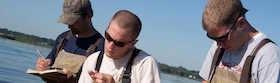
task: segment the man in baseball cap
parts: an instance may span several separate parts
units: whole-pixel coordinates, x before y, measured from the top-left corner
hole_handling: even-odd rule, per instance
[[[84,62],[88,55],[93,53],[94,52],[98,51],[103,50],[104,40],[104,39],[101,34],[94,29],[91,19],[93,15],[93,11],[89,0],[64,0],[63,9],[63,13],[60,17],[59,22],[68,25],[69,30],[65,32],[64,32],[57,37],[55,45],[52,50],[46,58],[39,58],[37,61],[36,66],[36,70],[42,71],[49,70],[49,68],[62,69],[68,77],[65,79],[52,79],[41,77],[42,79],[48,83],[75,83],[77,82],[80,75],[81,67],[83,62]],[[56,76],[59,77],[63,77],[61,76]]]

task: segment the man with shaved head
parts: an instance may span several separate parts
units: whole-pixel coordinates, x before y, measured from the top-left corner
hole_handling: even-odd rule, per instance
[[[116,12],[109,24],[109,25],[105,32],[105,46],[104,51],[94,53],[89,56],[85,62],[83,66],[82,72],[78,83],[160,83],[159,73],[158,70],[157,63],[154,58],[145,52],[135,47],[138,40],[137,39],[140,33],[142,25],[140,19],[136,15],[131,12],[127,10],[121,10]]]

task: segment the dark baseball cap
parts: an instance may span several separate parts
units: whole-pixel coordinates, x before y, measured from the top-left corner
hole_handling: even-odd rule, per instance
[[[87,15],[91,16],[93,15],[93,11],[91,5],[90,0],[64,0],[63,7],[63,13],[60,17],[58,21],[58,22],[63,23],[69,25],[73,24],[75,22],[81,17]]]

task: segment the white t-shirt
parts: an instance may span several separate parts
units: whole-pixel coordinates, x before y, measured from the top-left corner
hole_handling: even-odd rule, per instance
[[[131,83],[160,83],[160,79],[159,74],[157,63],[154,58],[143,51],[140,51],[138,55],[135,58],[132,65],[131,76]],[[131,51],[128,55],[120,59],[118,59],[116,60],[109,57],[104,53],[103,59],[101,65],[100,70],[99,72],[107,74],[112,75],[116,83],[120,83],[121,82],[123,73],[128,61],[130,58],[132,54],[132,52]],[[97,59],[98,56],[100,52],[95,52],[88,57],[83,66],[79,81],[79,83],[93,83],[93,79],[89,76],[88,72],[94,70],[96,65]]]
[[[253,82],[256,83],[280,83],[280,52],[279,47],[272,43],[267,43],[269,44],[264,45],[257,53],[253,61],[251,73]],[[240,74],[241,74],[242,69],[244,64],[247,57],[252,51],[256,46],[258,44],[264,39],[267,38],[264,34],[260,33],[256,35],[248,42],[242,47],[238,50],[234,52],[230,52],[226,51],[225,52],[218,67],[226,70]],[[209,80],[209,73],[211,66],[213,57],[216,49],[217,49],[217,45],[215,41],[212,46],[208,52],[205,60],[199,73],[199,74],[203,79],[208,80]]]

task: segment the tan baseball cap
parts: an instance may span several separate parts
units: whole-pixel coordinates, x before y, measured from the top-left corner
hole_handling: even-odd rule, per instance
[[[63,7],[63,13],[60,17],[58,21],[58,22],[63,23],[69,25],[73,24],[75,22],[81,17],[87,15],[91,16],[93,15],[93,11],[91,5],[90,0],[64,0]]]

